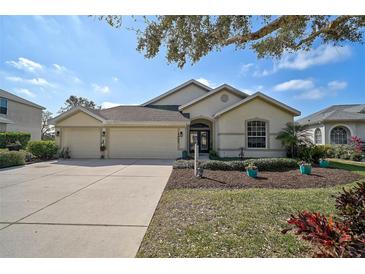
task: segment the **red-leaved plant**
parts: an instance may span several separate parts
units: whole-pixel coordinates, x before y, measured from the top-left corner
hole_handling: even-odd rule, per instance
[[[345,191],[336,198],[336,206],[339,211],[340,216],[338,221],[334,221],[331,215],[328,219],[320,213],[313,213],[306,211],[299,213],[297,217],[292,214],[288,222],[292,227],[281,231],[285,234],[292,229],[296,235],[302,235],[303,239],[311,242],[316,248],[315,257],[329,257],[333,258],[352,257],[365,257],[365,182],[361,182],[358,186],[351,190]]]
[[[357,153],[361,153],[362,151],[363,142],[361,138],[357,136],[351,136],[350,141],[350,145],[355,149],[353,150]]]

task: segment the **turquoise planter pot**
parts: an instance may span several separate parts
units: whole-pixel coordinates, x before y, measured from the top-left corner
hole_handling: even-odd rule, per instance
[[[319,164],[321,168],[325,168],[329,167],[329,161],[325,160],[320,160],[320,163]]]
[[[248,169],[247,171],[246,169],[246,172],[249,177],[256,178],[257,176],[257,168],[256,170],[252,169]]]
[[[300,173],[303,174],[307,175],[311,174],[311,168],[312,170],[311,166],[300,166]]]

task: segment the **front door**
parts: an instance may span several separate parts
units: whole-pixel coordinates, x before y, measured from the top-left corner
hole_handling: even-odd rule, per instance
[[[190,132],[190,152],[193,152],[194,150],[194,146],[197,142],[199,149],[199,153],[208,153],[210,148],[209,142],[210,144],[209,135],[209,130],[193,130],[191,131]]]

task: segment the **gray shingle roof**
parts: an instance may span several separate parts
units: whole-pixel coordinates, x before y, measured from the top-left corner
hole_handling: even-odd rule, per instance
[[[94,110],[93,112],[98,115],[107,120],[121,121],[126,122],[154,122],[152,121],[159,122],[185,122],[190,121],[179,112],[177,111],[172,111],[159,109],[140,106],[116,106],[118,107],[107,108],[109,109]]]
[[[365,104],[353,104],[349,105],[334,105],[317,112],[298,120],[298,123],[303,124],[313,124],[328,121],[365,121]]]
[[[13,94],[4,90],[0,89],[0,97],[6,98],[13,101],[21,103],[27,105],[32,106],[36,108],[45,109],[45,108],[39,105],[27,100]]]

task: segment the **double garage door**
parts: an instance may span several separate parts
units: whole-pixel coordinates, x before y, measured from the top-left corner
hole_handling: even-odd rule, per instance
[[[182,152],[178,150],[177,135],[177,128],[111,128],[107,137],[109,140],[109,144],[107,146],[110,158],[149,158],[172,159],[179,157]],[[65,130],[65,139],[71,150],[71,154],[73,158],[100,158],[100,129],[90,128],[69,128]]]

